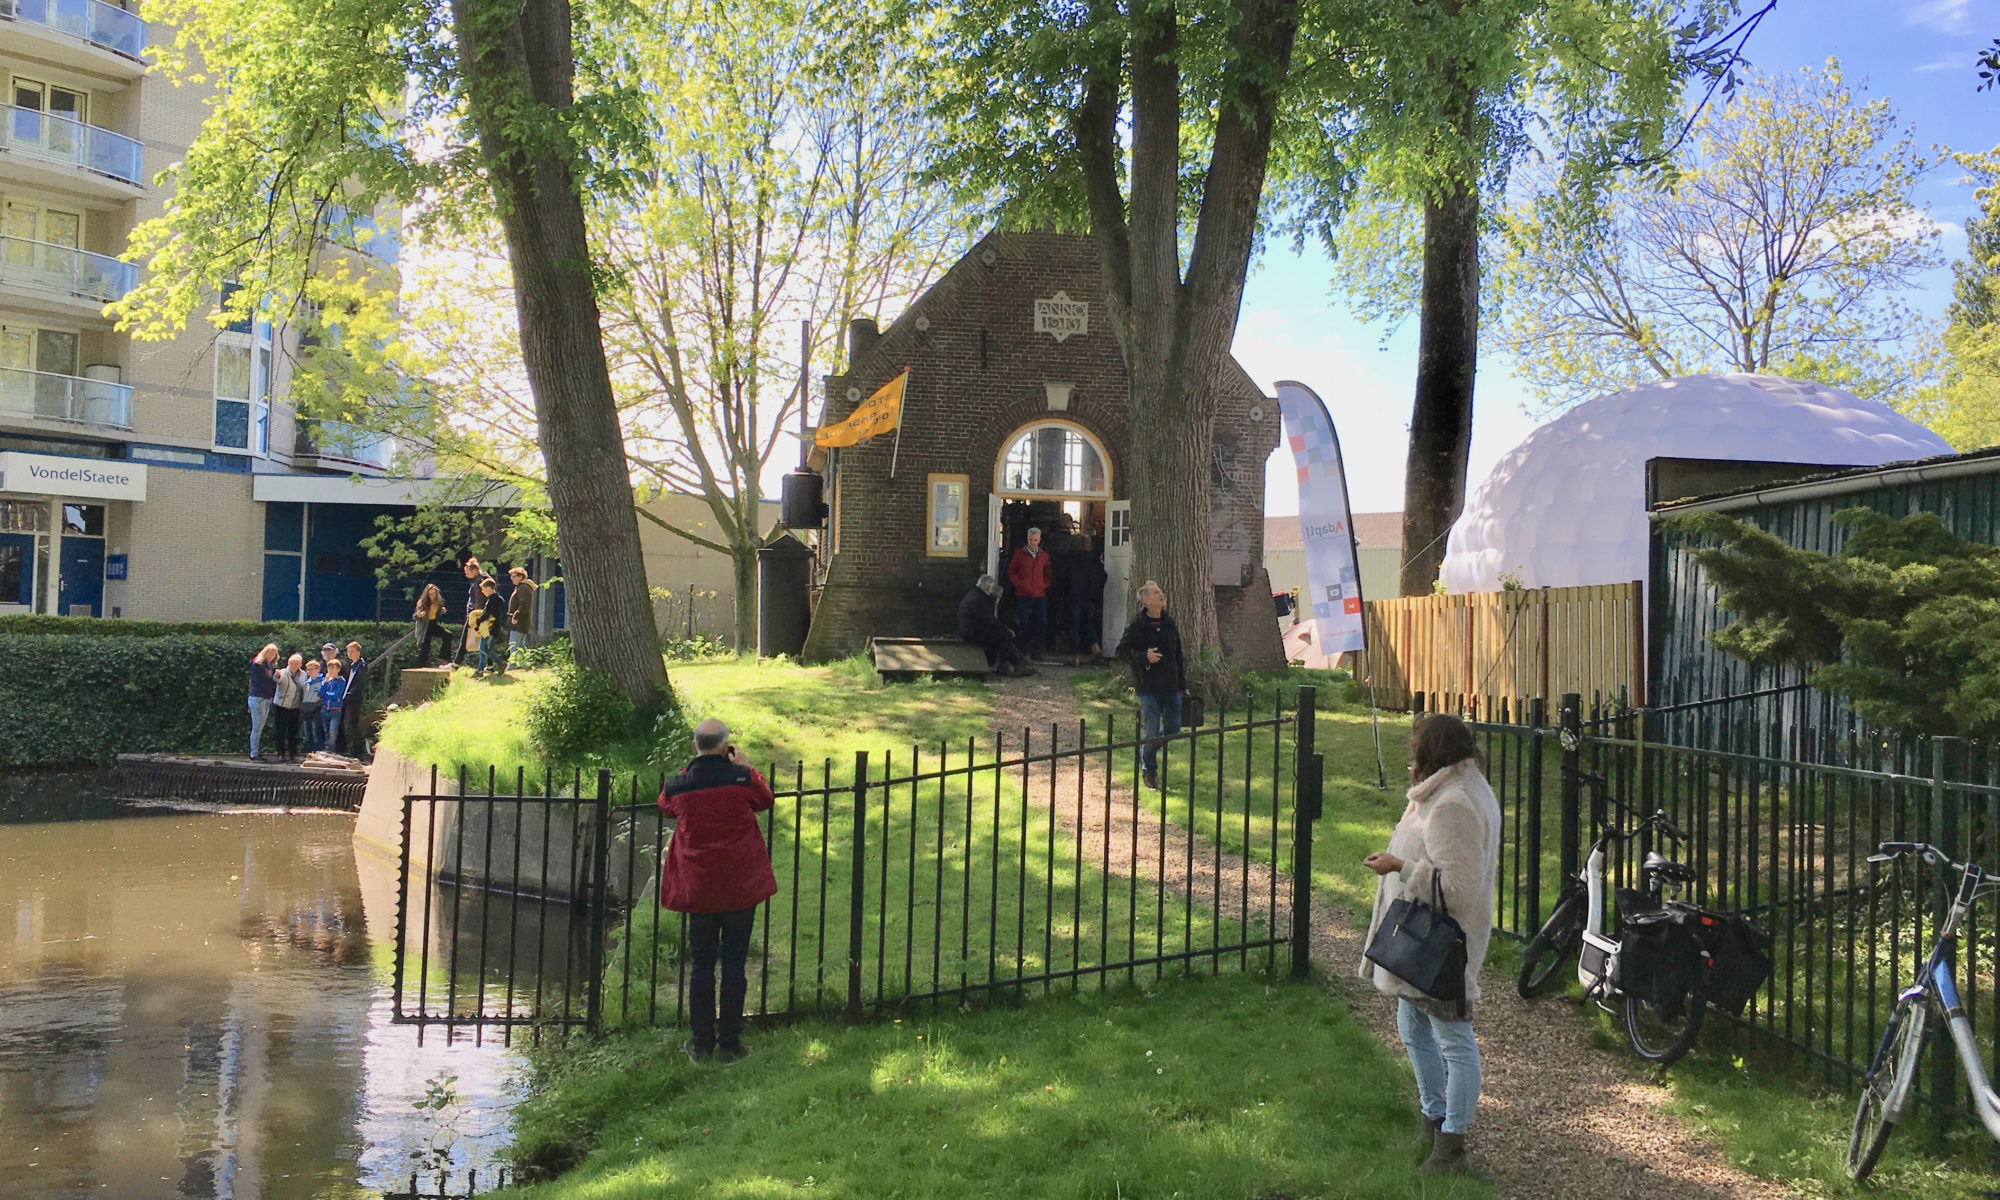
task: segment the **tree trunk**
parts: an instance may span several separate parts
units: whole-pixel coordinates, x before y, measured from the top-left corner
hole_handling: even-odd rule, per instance
[[[754,535],[738,538],[732,549],[732,561],[734,585],[733,606],[734,610],[735,648],[738,654],[755,656],[757,652],[757,548]]]
[[[625,452],[603,348],[584,214],[571,164],[576,151],[552,120],[572,105],[572,30],[568,0],[453,0],[453,23],[468,108],[495,193],[513,270],[523,365],[535,398],[538,434],[557,534],[577,664],[606,672],[643,708],[655,704],[667,680],[652,619]]]
[[[1462,185],[1426,203],[1418,362],[1406,473],[1401,588],[1404,595],[1430,595],[1444,556],[1447,536],[1463,507],[1472,425],[1479,317],[1479,197],[1476,185]]]

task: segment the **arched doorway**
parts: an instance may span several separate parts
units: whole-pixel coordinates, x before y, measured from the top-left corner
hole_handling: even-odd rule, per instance
[[[1064,612],[1063,631],[1074,636],[1069,648],[1079,653],[1111,636],[1114,621],[1122,621],[1129,570],[1129,503],[1114,499],[1111,461],[1099,438],[1079,424],[1050,417],[1019,427],[1002,440],[996,460],[988,509],[988,571],[1005,581],[1004,567],[1015,549],[1025,544],[1028,529],[1042,528],[1045,540],[1061,555],[1071,549],[1070,538],[1088,538],[1090,547],[1102,556],[1106,577],[1099,617],[1084,635],[1075,637]]]

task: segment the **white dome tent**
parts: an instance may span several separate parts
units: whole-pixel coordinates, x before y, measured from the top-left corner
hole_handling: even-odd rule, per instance
[[[1472,494],[1450,534],[1441,574],[1448,593],[1497,592],[1505,579],[1527,587],[1561,587],[1628,582],[1646,577],[1648,544],[1644,496],[1646,460],[1661,457],[1869,466],[1952,453],[1942,438],[1885,406],[1824,385],[1756,374],[1693,376],[1633,387],[1581,404],[1538,428],[1503,458]]]

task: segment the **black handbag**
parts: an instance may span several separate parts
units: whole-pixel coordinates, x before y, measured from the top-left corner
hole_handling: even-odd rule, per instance
[[[1434,872],[1431,904],[1425,904],[1402,897],[1388,906],[1364,957],[1433,999],[1458,1003],[1463,1013],[1468,946],[1463,928],[1449,915],[1442,898],[1441,878]]]

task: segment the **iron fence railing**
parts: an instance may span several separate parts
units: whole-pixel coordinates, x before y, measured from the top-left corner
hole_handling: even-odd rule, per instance
[[[1655,850],[1696,867],[1695,901],[1749,917],[1775,935],[1772,979],[1738,1020],[1744,1027],[1796,1051],[1835,1082],[1850,1082],[1864,1072],[1895,999],[1923,965],[1949,903],[1945,879],[1905,860],[1883,869],[1866,861],[1881,840],[1924,840],[1953,856],[2000,869],[2000,789],[1991,748],[1938,737],[1919,743],[1807,722],[1775,730],[1748,719],[1683,719],[1680,712],[1655,712],[1569,695],[1549,725],[1542,713],[1470,712],[1506,822],[1496,899],[1496,926],[1519,937],[1533,934],[1586,847],[1626,804],[1641,815],[1661,808],[1689,835],[1686,844],[1657,845],[1649,834],[1608,849],[1608,870],[1615,886],[1633,886],[1644,854]],[[1991,1070],[2000,1044],[2000,1004],[1994,993],[2000,958],[1993,913],[1976,910],[1956,945],[1962,997]],[[1919,1094],[1940,1125],[1971,1112],[1943,1030]]]
[[[1281,946],[1294,973],[1306,970],[1312,820],[1318,812],[1321,769],[1313,747],[1314,695],[1303,688],[1295,707],[1246,712],[1159,742],[1165,793],[1154,807],[1140,797],[1137,759],[1142,745],[1129,719],[882,754],[858,754],[847,771],[828,760],[773,773],[775,803],[762,822],[780,888],[759,910],[749,969],[747,1015],[773,1018],[808,1013],[848,1016],[1135,979],[1142,972],[1278,968]],[[671,833],[653,801],[661,779],[578,773],[460,781],[456,793],[438,787],[405,797],[393,995],[397,1021],[475,1031],[682,1024],[686,1014],[685,918],[656,904],[658,865]]]

